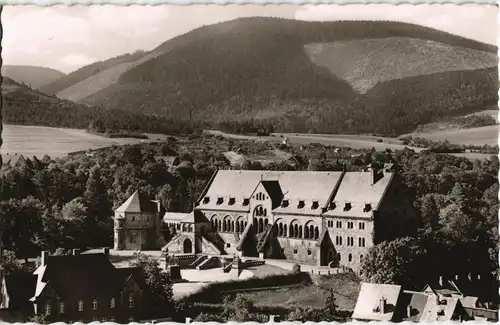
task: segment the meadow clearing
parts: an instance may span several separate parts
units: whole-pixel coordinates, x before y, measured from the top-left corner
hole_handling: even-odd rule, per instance
[[[0,149],[0,154],[22,154],[29,157],[36,156],[40,158],[47,154],[51,157],[55,158],[64,156],[71,152],[94,149],[116,145],[133,144],[145,142],[152,142],[165,140],[167,136],[163,135],[148,135],[150,139],[118,138],[108,138],[88,133],[86,130],[35,126],[5,125],[2,134],[3,143]]]

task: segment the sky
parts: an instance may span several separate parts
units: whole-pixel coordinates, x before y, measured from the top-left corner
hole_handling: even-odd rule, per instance
[[[151,50],[171,38],[201,26],[243,17],[258,16],[292,18],[309,21],[364,20],[393,20],[414,23],[443,30],[458,35],[497,45],[498,31],[497,18],[498,10],[497,6],[472,4],[460,5],[449,4],[441,5],[400,5],[378,4],[360,5],[265,5],[230,5],[226,6],[206,5],[176,6],[172,5],[150,6],[114,6],[110,5],[98,6],[52,6],[48,7],[26,6],[4,6],[1,17],[3,29],[2,48],[3,65],[32,65],[48,67],[67,73],[91,63],[138,50]]]

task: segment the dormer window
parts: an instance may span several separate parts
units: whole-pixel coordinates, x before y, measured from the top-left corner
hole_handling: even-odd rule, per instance
[[[351,210],[352,206],[351,203],[347,202],[346,202],[344,206],[344,211],[347,211]]]
[[[368,212],[371,211],[372,208],[370,203],[366,203],[364,207],[364,212]]]
[[[203,204],[208,204],[210,202],[210,198],[207,196],[208,197],[204,197],[203,202]]]
[[[318,208],[319,206],[319,202],[317,201],[313,201],[311,208],[313,209],[313,210]]]
[[[336,207],[336,206],[335,202],[330,202],[328,209],[330,210],[334,210]]]
[[[282,204],[282,208],[283,206],[284,208],[289,206],[289,200],[287,199],[285,200],[283,200]]]
[[[235,198],[229,198],[229,200],[228,204],[230,205],[234,205],[235,203]]]
[[[297,207],[300,208],[298,209],[304,208],[305,204],[305,201],[301,200],[300,199]]]
[[[249,199],[247,198],[246,197],[243,201],[243,206],[248,206],[249,204]]]
[[[223,197],[218,197],[217,200],[216,204],[219,205],[221,205],[223,202]]]

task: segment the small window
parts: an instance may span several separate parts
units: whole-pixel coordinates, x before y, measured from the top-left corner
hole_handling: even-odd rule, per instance
[[[246,197],[243,201],[243,206],[248,206],[249,204],[249,199],[247,198]]]
[[[294,254],[296,254],[298,253],[297,249],[294,249],[293,253],[294,251]]]
[[[94,299],[92,304],[92,308],[93,310],[97,310],[98,304],[97,300],[95,299]]]
[[[51,315],[51,306],[50,304],[46,304],[45,307],[45,315]]]
[[[347,202],[348,203],[345,203],[344,207],[344,211],[348,211],[351,210],[352,206],[351,203]]]
[[[342,228],[342,221],[337,221],[336,224],[337,229],[338,228]]]
[[[210,202],[210,198],[207,196],[208,197],[204,197],[203,202],[203,204],[208,204]]]
[[[288,207],[289,205],[289,200],[287,199],[285,200],[283,200],[282,205],[282,207]]]
[[[368,212],[372,210],[372,208],[370,203],[367,203],[366,205],[365,203],[364,212]]]
[[[309,249],[308,248],[307,253],[309,256],[312,254],[312,251]]]
[[[60,302],[59,305],[59,310],[60,314],[64,314],[65,312],[65,307],[64,302]]]
[[[350,252],[348,256],[348,261],[351,262],[352,260],[352,255]]]
[[[319,206],[319,202],[317,201],[313,201],[311,208],[313,209],[313,210],[318,208]]]
[[[336,206],[335,202],[330,202],[329,207],[328,206],[329,210],[333,210],[337,207]]]
[[[84,304],[83,300],[79,300],[78,305],[78,311],[81,312],[82,312],[84,308]]]
[[[111,298],[110,303],[110,308],[113,309],[116,307],[116,303],[115,298]]]
[[[130,295],[129,298],[129,308],[133,308],[134,306],[134,299],[133,295]]]
[[[221,205],[223,202],[223,198],[222,197],[218,197],[216,204],[219,205]]]
[[[297,208],[302,209],[300,208],[304,208],[305,204],[306,203],[302,200],[299,200],[299,202]]]
[[[231,244],[230,243],[226,243],[226,248],[230,248],[231,246]]]
[[[363,258],[363,254],[361,254],[360,257],[360,262],[362,262]]]
[[[230,198],[228,204],[230,205],[234,205],[235,203],[235,198]]]

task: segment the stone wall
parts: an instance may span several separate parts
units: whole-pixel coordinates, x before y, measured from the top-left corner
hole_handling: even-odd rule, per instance
[[[318,264],[319,260],[319,248],[316,244],[315,240],[296,239],[279,237],[277,240],[281,249],[282,256],[288,260],[292,260],[314,265]]]

